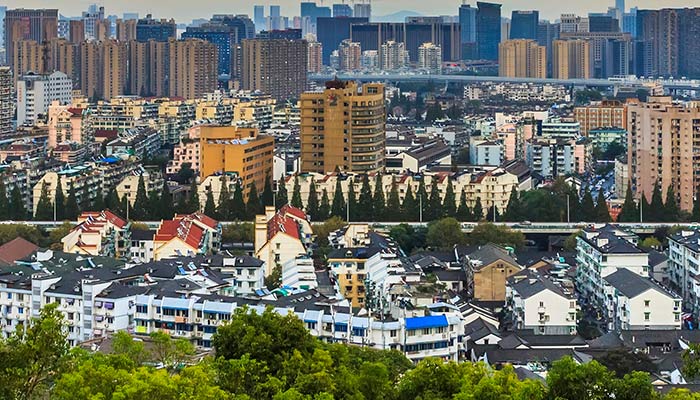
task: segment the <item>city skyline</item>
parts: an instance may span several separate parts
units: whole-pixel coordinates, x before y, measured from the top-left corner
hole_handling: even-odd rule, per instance
[[[88,0],[73,1],[21,0],[7,0],[0,5],[5,5],[9,8],[58,8],[60,13],[65,17],[78,16],[92,4],[104,6],[107,14],[121,15],[126,12],[137,12],[141,16],[151,13],[157,18],[175,18],[178,23],[189,23],[192,19],[207,18],[213,14],[247,14],[252,17],[254,4],[264,5],[269,15],[269,5],[281,5],[282,14],[289,17],[299,15],[299,1],[285,0],[247,2],[239,1],[210,0],[193,8],[190,3],[179,0],[169,2],[167,12],[154,3],[144,7],[144,3],[136,0],[125,0],[121,1],[109,0],[96,1]],[[503,16],[510,16],[511,10],[540,10],[540,18],[553,20],[563,13],[585,14],[591,12],[604,12],[615,4],[611,0],[594,0],[583,3],[553,3],[548,0],[535,0],[527,3],[515,0],[496,1],[503,5]],[[372,12],[374,16],[381,16],[403,11],[412,11],[427,15],[456,15],[461,1],[443,1],[437,5],[416,0],[408,0],[401,3],[400,7],[393,2],[383,1],[372,1]],[[652,0],[627,0],[626,8],[634,7],[656,9],[669,7],[700,7],[700,1],[666,0],[662,3]],[[329,1],[322,5],[331,7],[333,2]],[[472,0],[469,4],[476,4]]]

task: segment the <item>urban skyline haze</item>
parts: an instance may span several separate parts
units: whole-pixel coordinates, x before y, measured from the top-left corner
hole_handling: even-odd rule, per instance
[[[104,6],[108,14],[120,15],[125,12],[137,12],[142,16],[150,13],[159,18],[171,17],[176,19],[178,23],[188,23],[193,19],[210,17],[214,13],[227,14],[253,14],[253,5],[266,5],[266,15],[269,11],[268,6],[273,4],[282,6],[282,14],[288,16],[299,15],[299,1],[291,0],[257,1],[250,2],[246,1],[209,0],[199,3],[194,8],[191,2],[182,0],[167,1],[167,8],[163,8],[165,1],[156,1],[147,3],[137,0],[109,0],[105,1],[79,0],[6,0],[0,1],[0,5],[5,5],[9,8],[58,8],[63,16],[78,16],[92,4],[98,4]],[[585,2],[554,2],[550,0],[535,0],[529,1],[515,0],[495,1],[503,5],[503,16],[509,16],[512,10],[539,10],[541,18],[554,20],[564,13],[585,14],[591,12],[605,12],[608,7],[614,6],[614,0],[592,0]],[[387,0],[374,0],[372,4],[373,16],[381,16],[401,11],[413,11],[427,15],[456,15],[461,1],[451,1],[427,2],[416,0],[404,0],[398,4]],[[700,0],[689,1],[677,0],[627,0],[626,7],[650,8],[654,9],[668,7],[693,7],[700,6]],[[341,1],[326,0],[323,5],[328,6]],[[475,4],[476,0],[467,3]]]

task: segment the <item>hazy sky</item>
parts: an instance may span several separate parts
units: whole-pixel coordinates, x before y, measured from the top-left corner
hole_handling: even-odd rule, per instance
[[[107,14],[120,15],[124,12],[138,12],[142,15],[151,13],[156,17],[175,17],[177,22],[188,23],[194,18],[205,18],[214,13],[245,13],[252,16],[253,4],[271,5],[278,4],[282,6],[284,15],[290,16],[299,15],[299,1],[289,0],[273,0],[269,1],[257,0],[100,0],[0,0],[0,5],[6,5],[10,8],[58,8],[63,15],[69,16],[78,15],[91,4],[96,3],[104,6]],[[589,12],[604,12],[615,0],[502,0],[504,17],[514,9],[539,9],[542,19],[554,19],[564,12],[575,12],[581,14]],[[402,10],[412,10],[427,15],[456,15],[461,0],[435,0],[431,1],[421,0],[373,0],[373,15],[383,15]],[[686,7],[700,6],[700,0],[627,0],[627,8],[637,6],[641,8]],[[340,1],[326,0],[324,6]],[[468,3],[476,4],[476,0],[467,0]]]

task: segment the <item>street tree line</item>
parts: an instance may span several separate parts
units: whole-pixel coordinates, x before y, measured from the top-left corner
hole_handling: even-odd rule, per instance
[[[113,335],[110,353],[93,352],[69,347],[66,341],[66,326],[55,304],[41,310],[39,318],[20,327],[6,339],[0,339],[0,398],[11,400],[55,399],[88,400],[132,400],[148,398],[164,400],[266,399],[279,400],[412,400],[416,399],[431,400],[597,400],[601,399],[632,400],[700,400],[700,394],[677,388],[664,396],[655,392],[648,372],[634,371],[636,367],[652,369],[654,365],[628,352],[580,365],[569,357],[552,362],[545,381],[519,379],[512,366],[506,365],[494,369],[482,363],[456,363],[427,357],[415,366],[397,350],[383,351],[337,343],[329,344],[312,337],[301,320],[292,314],[284,316],[269,309],[261,314],[243,308],[237,309],[213,337],[214,354],[203,358],[196,357],[194,346],[183,339],[171,339],[166,333],[156,332],[144,340],[135,340],[125,332]],[[696,353],[688,351],[683,354],[686,377],[697,378],[698,364]]]

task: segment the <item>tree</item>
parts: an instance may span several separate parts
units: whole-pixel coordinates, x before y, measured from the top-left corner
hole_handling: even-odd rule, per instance
[[[115,187],[112,187],[107,193],[105,200],[105,207],[115,212],[122,213],[121,209],[121,203]],[[58,198],[57,200],[57,207],[58,205]]]
[[[359,197],[357,215],[360,221],[365,222],[369,222],[373,220],[374,213],[373,208],[373,198],[368,175],[364,173],[362,180],[362,184]]]
[[[333,216],[328,219],[324,221],[320,224],[314,224],[312,227],[314,235],[317,237],[317,242],[320,247],[325,247],[329,245],[328,238],[329,234],[340,229],[346,225],[345,221],[341,217]]]
[[[523,246],[525,242],[525,238],[522,232],[512,230],[507,227],[493,224],[488,222],[477,224],[468,236],[468,242],[472,245],[484,245],[490,243],[518,248]]]
[[[232,220],[236,220],[238,221],[245,220],[246,216],[246,208],[244,200],[243,189],[239,180],[236,184],[230,210],[228,210],[230,216]]]
[[[445,115],[438,102],[437,101],[429,107],[426,112],[425,122],[433,122],[436,120],[444,118]]]
[[[65,218],[74,221],[79,217],[80,211],[77,200],[76,193],[74,185],[74,182],[71,182],[69,189],[68,197],[66,201],[66,205]]]
[[[656,372],[656,366],[649,357],[644,353],[631,351],[626,349],[608,351],[604,356],[597,360],[602,365],[614,373],[618,378],[622,378],[627,375],[635,371],[642,371],[650,373]]]
[[[211,185],[207,187],[206,198],[204,209],[204,214],[208,216],[212,216],[212,217],[217,215],[216,210],[216,205],[214,201],[214,196],[212,190]]]
[[[246,215],[248,220],[254,220],[256,215],[264,214],[264,209],[261,202],[261,198],[259,197],[255,181],[253,181],[250,186],[248,197],[246,203]]]
[[[612,374],[600,364],[595,361],[585,364],[579,365],[574,362],[572,358],[567,356],[560,360],[554,362],[547,376],[547,385],[549,388],[549,396],[553,399],[606,399],[611,398],[612,386]]]
[[[618,215],[617,222],[639,222],[639,211],[635,202],[631,186],[628,186],[625,196],[625,200],[622,207],[621,211]]]
[[[113,336],[111,346],[113,354],[123,355],[130,359],[135,365],[140,365],[148,359],[148,355],[143,341],[137,341],[129,334],[125,331],[118,331]]]
[[[346,205],[342,189],[342,185],[341,181],[340,176],[336,175],[336,183],[334,192],[334,196],[331,207],[330,216],[337,216],[342,218],[346,218]]]
[[[276,195],[275,202],[277,210],[278,209],[288,204],[289,200],[288,199],[288,193],[286,187],[286,183],[283,176],[278,183],[278,189]]]
[[[463,188],[460,197],[460,202],[459,206],[457,210],[457,218],[459,221],[466,222],[471,221],[474,219],[471,211],[467,203],[467,198],[466,189]]]
[[[254,242],[254,224],[249,222],[244,222],[242,223],[230,224],[226,224],[223,229],[222,236],[222,241],[229,243],[250,242]]]
[[[5,184],[0,173],[0,220],[5,220],[9,219],[10,215],[10,202],[7,193]]]
[[[10,208],[10,218],[15,221],[23,221],[27,219],[27,211],[25,205],[25,203],[18,186],[15,184],[11,192],[9,204]]]
[[[293,192],[292,194],[291,205],[299,209],[303,209],[303,205],[301,195],[301,191],[298,174],[297,176],[296,174],[294,181]]]
[[[349,212],[349,223],[350,220],[355,221],[358,219],[358,204],[355,192],[353,178],[349,178],[348,187],[348,196],[347,205]]]
[[[372,209],[373,213],[373,221],[382,221],[386,220],[385,210],[386,208],[386,204],[383,183],[382,176],[378,173],[375,179],[375,184]]]
[[[690,382],[700,378],[700,343],[689,343],[688,348],[683,351],[681,355],[683,362],[682,372],[685,379]]]
[[[598,193],[596,201],[597,201],[594,212],[595,214],[595,218],[594,222],[611,222],[611,219],[606,200],[604,194],[602,187]]]
[[[438,179],[435,177],[433,177],[430,194],[427,203],[427,207],[424,213],[425,220],[432,221],[440,219],[443,216],[442,203],[440,196],[438,185]]]
[[[456,196],[451,178],[447,176],[447,186],[443,202],[442,208],[444,216],[449,217],[455,218],[457,215],[457,207]]]
[[[331,208],[327,190],[324,188],[322,192],[321,202],[319,208],[319,218],[323,219],[324,220],[330,217],[330,210]]]
[[[657,181],[653,189],[651,203],[649,209],[649,219],[645,218],[646,222],[661,222],[665,221],[664,211],[665,209],[664,204],[662,198],[661,190],[658,182]]]
[[[166,180],[164,180],[162,189],[161,189],[159,198],[158,213],[157,218],[166,220],[173,218],[175,213],[174,209],[173,198]]]
[[[385,213],[384,212],[386,221],[393,222],[398,222],[402,220],[402,215],[401,202],[399,196],[398,189],[398,185],[393,176],[392,181],[391,187],[387,201]]]
[[[149,201],[146,189],[143,175],[141,175],[138,180],[137,191],[131,214],[131,218],[137,221],[141,221],[150,219],[150,216],[148,214],[148,207]]]
[[[220,220],[225,221],[230,220],[231,194],[229,190],[229,185],[227,177],[224,174],[220,179],[221,191],[220,189],[218,204],[214,216]]]
[[[187,199],[181,208],[181,212],[185,214],[189,214],[197,212],[201,210],[201,205],[198,190],[198,185],[194,179],[190,187],[189,194]]]
[[[176,369],[195,353],[194,345],[186,339],[179,339],[173,340],[169,334],[159,331],[151,332],[150,336],[152,347],[151,351],[155,361],[160,363],[165,367],[171,369]]]
[[[0,341],[0,398],[7,399],[23,399],[48,398],[48,394],[54,378],[63,371],[67,365],[69,348],[63,324],[62,314],[58,311],[55,303],[43,307],[40,312],[39,317],[23,325],[19,325],[6,341]]]
[[[178,182],[182,184],[186,184],[190,182],[194,177],[195,172],[193,171],[191,167],[191,163],[183,163],[180,169],[177,174],[176,178]]]
[[[429,198],[427,194],[426,187],[425,188],[424,176],[420,181],[418,189],[416,193],[416,221],[419,221],[421,216],[423,217],[422,220],[428,220],[426,217],[427,213],[425,211],[425,206],[427,205]]]
[[[667,222],[678,222],[680,219],[680,210],[674,190],[673,186],[672,184],[668,186],[666,196],[666,201],[664,207],[664,220]]]
[[[262,206],[264,207],[273,206],[274,199],[274,195],[271,178],[268,173],[265,178],[264,187],[261,197]]]
[[[653,221],[652,215],[653,213],[651,209],[651,206],[647,199],[646,195],[643,192],[641,195],[640,205],[642,217],[643,221],[648,222]]]
[[[310,219],[315,221],[322,220],[319,214],[319,203],[318,194],[316,188],[315,180],[312,177],[309,186],[309,191],[307,199],[307,205],[306,210],[307,214],[312,218]]]
[[[103,191],[102,185],[98,185],[95,189],[96,189],[96,192],[94,200],[91,206],[91,211],[103,211],[106,207],[105,199],[106,199],[105,195]]]
[[[482,221],[484,218],[483,208],[482,206],[480,197],[477,197],[472,213],[473,221]]]
[[[520,221],[524,219],[519,196],[518,192],[515,186],[513,186],[509,199],[508,205],[503,219],[508,222],[516,222]]]
[[[43,184],[39,200],[37,203],[34,220],[39,221],[50,221],[54,219],[53,210],[53,205],[49,197],[48,191],[47,184]]]
[[[427,228],[423,227],[414,227],[403,222],[402,224],[392,227],[389,234],[406,254],[411,254],[416,249],[420,249],[424,248],[426,244]]]
[[[583,222],[595,222],[596,218],[595,204],[594,204],[591,192],[588,188],[586,188],[583,196],[581,201],[580,214]]]
[[[407,190],[407,192],[404,198],[401,209],[401,213],[404,219],[409,222],[413,222],[418,221],[419,213],[418,207],[418,203],[415,198],[412,191],[412,187],[409,183]]]
[[[426,238],[426,245],[433,248],[445,248],[450,249],[457,245],[465,244],[465,236],[462,231],[461,224],[454,218],[449,217],[433,221],[428,225],[428,230]]]
[[[656,237],[652,236],[646,238],[641,242],[640,247],[644,249],[653,249],[660,250],[662,247],[662,243]]]
[[[66,219],[66,202],[62,186],[62,179],[58,176],[57,182],[54,201],[54,206],[56,214],[56,220],[62,220]],[[115,190],[115,195],[116,197],[116,189],[112,189]],[[114,209],[119,209],[115,207]]]
[[[453,362],[444,362],[441,360],[433,358],[428,358],[421,361],[414,369],[407,371],[405,375],[400,381],[398,385],[398,399],[405,400],[423,399],[428,400],[451,399],[459,392],[462,386],[462,372],[460,366]]]

